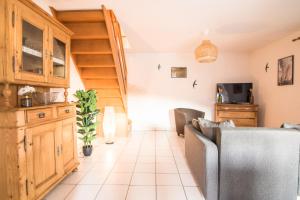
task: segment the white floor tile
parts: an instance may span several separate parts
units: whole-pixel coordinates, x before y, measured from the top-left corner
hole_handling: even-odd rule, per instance
[[[176,167],[175,163],[157,163],[156,166],[156,173],[178,173],[177,167]]]
[[[97,194],[100,189],[101,186],[99,185],[77,185],[67,197],[66,199],[69,200],[94,200]]]
[[[188,200],[205,200],[205,199],[201,192],[200,188],[196,187],[184,187],[186,194]]]
[[[131,173],[133,172],[135,167],[135,163],[117,163],[115,167],[113,169],[113,173]]]
[[[132,178],[130,186],[131,185],[135,185],[146,186],[150,185],[151,186],[155,186],[155,174],[147,173],[134,173]]]
[[[101,189],[97,196],[96,200],[125,200],[128,189],[128,186],[126,185],[104,185]]]
[[[137,163],[135,169],[135,173],[155,173],[155,164],[149,163]]]
[[[180,175],[182,182],[183,186],[198,186],[198,185],[194,179],[195,178],[191,175],[193,174],[185,173],[184,174],[180,174]]]
[[[155,156],[139,156],[137,160],[137,163],[147,163],[150,164],[148,163],[153,164],[155,163]]]
[[[49,193],[48,194],[44,199],[47,200],[61,200],[65,199],[68,194],[75,188],[75,185],[67,185],[61,184],[59,185]]]
[[[107,177],[109,173],[107,171],[103,171],[94,169],[89,172],[82,178],[78,184],[91,184],[102,185]]]
[[[156,197],[155,186],[130,186],[129,189],[126,200],[156,200]]]
[[[78,184],[83,177],[88,173],[86,172],[77,171],[77,172],[70,173],[62,182],[62,184]]]
[[[184,192],[183,187],[179,186],[157,186],[157,200],[186,200],[186,197]]]
[[[180,186],[182,185],[181,182],[179,175],[180,174],[156,174],[156,184],[159,185],[174,186],[174,185],[176,186]]]
[[[168,163],[175,164],[175,160],[174,160],[173,156],[156,156],[156,162],[157,164]]]
[[[91,157],[80,157],[81,164],[77,171],[68,176],[64,181],[45,197],[46,200],[75,199],[82,199],[87,200],[91,199],[104,200],[142,200],[186,200],[186,196],[190,200],[202,200],[202,195],[191,175],[186,160],[184,153],[184,138],[177,137],[176,133],[163,131],[159,132],[140,132],[132,133],[130,137],[126,138],[116,138],[114,145],[105,145],[103,139],[97,139],[93,153]]]
[[[110,174],[110,175],[105,183],[105,184],[114,185],[129,185],[130,183],[130,182],[132,175],[131,173],[114,173]]]

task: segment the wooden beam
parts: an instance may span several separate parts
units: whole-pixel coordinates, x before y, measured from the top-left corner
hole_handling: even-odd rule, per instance
[[[95,40],[72,40],[71,46],[71,50],[72,54],[112,54],[112,51],[110,45],[109,40],[99,40],[93,39]]]
[[[62,22],[99,22],[104,21],[104,16],[102,11],[100,10],[73,10],[69,11],[58,11],[57,14],[57,19]]]
[[[109,39],[108,34],[105,23],[103,22],[73,22],[69,23],[64,23],[64,25],[72,31],[74,32],[74,35],[72,35],[72,39]]]
[[[55,8],[51,6],[49,7],[53,17],[57,19],[57,12]]]

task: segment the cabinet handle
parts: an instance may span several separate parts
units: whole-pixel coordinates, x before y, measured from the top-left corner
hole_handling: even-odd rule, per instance
[[[65,113],[70,113],[70,111],[71,110],[67,109],[66,108]]]
[[[60,149],[58,145],[57,147],[57,154],[59,157],[60,153]]]
[[[43,112],[39,113],[38,112],[38,117],[41,118],[45,118],[45,113]]]
[[[63,145],[61,143],[60,148],[61,155],[63,152]]]

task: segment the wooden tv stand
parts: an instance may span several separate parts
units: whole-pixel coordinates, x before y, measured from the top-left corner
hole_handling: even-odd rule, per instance
[[[226,120],[233,120],[236,126],[239,127],[257,127],[257,123],[258,105],[250,104],[217,104],[219,103],[215,104],[215,121],[219,121],[218,122]]]

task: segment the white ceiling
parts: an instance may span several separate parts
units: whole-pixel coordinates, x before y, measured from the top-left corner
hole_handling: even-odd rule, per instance
[[[210,30],[208,36],[221,50],[238,51],[251,51],[266,44],[271,41],[278,39],[292,32],[300,29],[300,0],[47,0],[58,10],[87,9],[98,9],[103,4],[108,8],[113,10],[118,18],[131,46],[130,52],[192,52],[204,37],[205,28]]]

